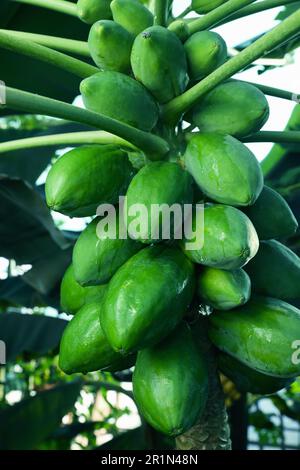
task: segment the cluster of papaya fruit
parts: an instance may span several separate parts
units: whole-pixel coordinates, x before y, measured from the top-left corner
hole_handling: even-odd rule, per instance
[[[261,168],[255,156],[239,139],[259,131],[269,117],[269,107],[265,96],[258,88],[245,82],[230,80],[215,87],[181,119],[201,130],[190,133],[183,151],[178,122],[170,131],[161,120],[159,107],[182,93],[192,83],[201,80],[227,60],[226,43],[216,32],[204,31],[193,34],[184,43],[167,27],[156,25],[153,13],[140,0],[78,0],[79,17],[91,25],[88,44],[91,55],[100,71],[82,81],[80,89],[86,108],[145,131],[168,137],[172,152],[162,161],[149,161],[146,154],[142,165],[137,166],[131,150],[120,145],[87,145],[68,151],[53,164],[46,182],[46,198],[50,208],[72,217],[94,216],[100,203],[113,204],[118,212],[119,196],[127,196],[127,206],[124,212],[125,226],[131,221],[130,207],[140,203],[148,209],[148,222],[138,235],[121,236],[122,228],[119,221],[113,238],[100,228],[101,216],[94,218],[80,235],[74,247],[72,265],[68,268],[61,285],[61,306],[64,311],[74,316],[65,330],[60,346],[60,368],[68,374],[99,370],[118,371],[134,366],[133,387],[136,402],[142,414],[153,427],[171,436],[182,434],[194,424],[204,409],[208,393],[208,365],[198,328],[207,328],[210,340],[216,346],[219,369],[243,391],[266,394],[279,390],[300,374],[300,363],[293,355],[300,332],[300,310],[286,302],[299,298],[300,258],[280,242],[297,231],[297,222],[289,206],[279,194],[265,185]],[[188,250],[186,240],[165,240],[162,234],[162,217],[151,213],[152,205],[194,205],[201,201],[204,206],[204,223],[192,214],[193,234],[204,231],[204,244]],[[212,313],[206,321],[189,322],[191,311],[200,311],[199,305],[207,305]],[[220,0],[193,0],[194,9],[202,13],[221,4]]]

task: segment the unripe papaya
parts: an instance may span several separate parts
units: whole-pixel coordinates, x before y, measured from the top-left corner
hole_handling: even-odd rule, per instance
[[[238,269],[245,265],[248,261],[256,255],[259,247],[259,241],[256,232],[252,223],[244,213],[234,207],[230,206],[215,204],[205,204],[204,211],[204,223],[194,212],[192,223],[192,235],[189,239],[185,239],[182,246],[187,257],[194,262],[207,266],[228,270],[233,270]],[[196,247],[193,245],[200,239],[199,232],[203,231],[203,244]]]
[[[100,370],[106,370],[111,372],[123,370],[131,367],[134,363],[133,355],[125,358],[113,350],[106,339],[100,324],[99,317],[99,312],[103,303],[96,302],[87,304],[80,309],[77,314],[68,324],[63,334],[60,346],[59,361],[59,366],[66,374],[81,373],[85,374],[89,372]]]
[[[193,10],[200,14],[205,14],[218,7],[227,1],[228,0],[192,0],[192,5],[191,5]]]
[[[120,25],[110,20],[102,20],[95,23],[91,28],[88,39],[88,43],[90,54],[97,66],[104,70],[108,70],[126,73],[130,71],[130,57],[133,40],[131,34]]]
[[[191,173],[203,193],[214,201],[235,206],[247,206],[253,204],[257,199],[263,188],[263,175],[259,163],[253,153],[243,144],[236,139],[228,135],[209,133],[202,133],[192,137],[187,147],[184,157],[187,170]]]
[[[132,78],[121,73],[110,71],[104,71],[93,75],[85,79],[81,82],[80,89],[84,104],[88,110],[97,112],[126,123],[132,126],[149,132],[155,125],[158,119],[158,106],[148,91],[142,85]]]
[[[189,327],[185,324],[181,324],[164,341],[154,346],[139,352],[133,377],[133,390],[136,403],[142,414],[152,427],[161,432],[170,436],[177,436],[183,433],[193,426],[204,410],[208,393],[208,374],[205,359],[196,347]]]
[[[218,356],[218,365],[221,372],[231,380],[236,386],[240,392],[246,393],[248,392],[254,394],[267,395],[275,393],[290,385],[294,379],[274,377],[257,371],[249,367],[233,357],[225,353],[220,353]]]
[[[244,137],[259,131],[269,118],[269,107],[268,102],[263,92],[258,89],[254,85],[239,81],[230,80],[219,85],[203,97],[201,101],[192,110],[188,115],[192,123],[198,127],[203,132],[214,132],[228,134],[237,137]]]
[[[152,26],[154,21],[153,15],[148,8],[143,5],[137,0],[113,0],[111,3],[111,9],[114,21],[118,23],[130,33],[134,36],[136,36],[141,32],[147,28]]]
[[[183,207],[184,204],[191,204],[193,200],[193,193],[192,180],[191,176],[176,163],[172,162],[154,162],[143,167],[135,176],[129,186],[126,196],[126,204],[125,219],[128,232],[132,238],[135,238],[145,243],[151,243],[166,239],[174,238],[178,231],[182,225],[184,212]],[[137,217],[134,205],[143,205],[146,211],[143,215],[143,223],[138,225],[139,231],[134,222]],[[172,206],[174,210],[175,217],[170,216]],[[138,217],[141,217],[140,209],[137,209]],[[155,206],[162,209],[154,211]],[[176,212],[175,205],[177,205],[178,213]]]
[[[97,217],[89,224],[79,237],[74,247],[73,254],[73,260],[74,274],[77,281],[84,286],[102,284],[108,282],[118,269],[122,265],[138,251],[144,246],[128,237],[120,238],[119,223],[119,218],[117,214],[116,219],[116,236],[112,238],[101,224],[101,218]]]
[[[75,315],[79,309],[80,310],[86,303],[96,302],[101,301],[103,297],[105,292],[106,286],[83,287],[75,280],[73,265],[70,265],[66,271],[64,275],[61,283],[60,294],[60,302],[62,310],[66,313]]]
[[[111,12],[110,7],[111,0],[78,0],[77,5],[77,13],[79,18],[86,23],[92,24],[99,20],[104,19],[108,19],[112,16]]]
[[[194,34],[185,42],[184,46],[187,58],[189,73],[189,77],[195,80],[199,80],[210,74],[214,70],[226,61],[227,57],[227,47],[225,42],[219,34],[209,31],[201,31]]]
[[[55,162],[48,175],[45,188],[47,204],[51,209],[73,217],[81,217],[94,215],[98,206],[102,203],[117,203],[120,195],[124,195],[131,179],[134,173],[134,169],[129,161],[127,153],[116,146],[110,145],[93,145],[76,148],[66,153]]]
[[[192,299],[194,291],[194,268],[192,264],[179,249],[162,246],[153,246],[144,249],[136,254],[119,269],[110,281],[108,289],[100,319],[102,327],[109,342],[114,349],[124,354],[142,349],[158,342],[170,332],[179,323]]]
[[[251,293],[251,282],[249,277],[243,269],[238,269],[229,271],[208,267],[204,267],[200,272],[197,284],[197,292],[200,299],[215,309],[224,310],[229,310],[244,304],[249,300]]]
[[[247,207],[244,211],[253,223],[260,239],[264,240],[289,237],[295,233],[298,227],[298,223],[291,209],[286,201],[279,193],[267,186],[264,186],[263,190],[254,205]]]
[[[131,56],[131,65],[135,78],[143,84],[153,95],[160,103],[166,103],[183,92],[187,84],[187,63],[184,48],[176,34],[160,26],[153,26],[140,33],[136,38],[133,45]]]
[[[295,307],[283,301],[272,298],[257,297],[253,299],[243,306],[229,312],[215,311],[209,318],[209,337],[218,349],[234,357],[246,365],[262,373],[278,377],[297,377],[300,373],[300,363],[297,357],[296,347],[299,342],[300,320],[300,311]]]
[[[292,300],[300,298],[300,258],[292,251],[280,242],[273,240],[261,242],[257,256],[249,264],[246,269],[251,279],[253,290],[258,293],[264,295],[271,296],[281,299],[288,300]]]

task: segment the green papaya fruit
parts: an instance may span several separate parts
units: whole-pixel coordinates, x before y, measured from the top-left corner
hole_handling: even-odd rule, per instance
[[[85,79],[81,82],[80,89],[85,107],[90,110],[100,113],[128,124],[132,126],[149,132],[157,122],[159,113],[157,104],[149,93],[142,85],[132,78],[119,72],[109,71],[104,71],[93,75]]]
[[[223,270],[210,267],[204,267],[200,272],[197,284],[197,292],[200,299],[215,309],[224,310],[229,310],[244,304],[249,300],[251,293],[251,282],[249,277],[243,269],[238,269],[230,271]]]
[[[274,377],[257,371],[249,367],[226,353],[220,353],[218,356],[218,366],[222,373],[230,379],[236,386],[240,392],[246,393],[248,392],[254,394],[267,395],[275,393],[290,385],[294,379]]]
[[[178,436],[192,427],[203,412],[207,400],[208,390],[208,373],[205,359],[196,347],[189,327],[185,324],[180,324],[173,333],[166,338],[163,342],[139,352],[133,377],[133,391],[136,403],[142,414],[152,427],[161,432],[170,436]]]
[[[300,258],[292,251],[280,242],[273,240],[268,241],[262,241],[257,256],[249,264],[246,269],[251,279],[252,286],[254,291],[260,294],[270,296],[286,300],[300,299]]]
[[[188,119],[203,132],[214,132],[228,134],[238,138],[247,136],[260,130],[269,118],[269,107],[268,102],[263,92],[258,89],[254,85],[239,81],[230,80],[215,87],[212,91],[205,95],[199,103],[188,113]]]
[[[100,319],[102,327],[109,342],[114,349],[124,354],[138,350],[158,342],[170,332],[179,323],[192,299],[194,292],[194,268],[192,264],[179,249],[162,246],[153,246],[144,249],[136,254],[119,269],[109,283],[108,289]]]
[[[74,247],[73,254],[73,265],[75,278],[81,285],[85,286],[101,284],[108,282],[115,272],[130,258],[144,246],[128,237],[121,238],[119,228],[119,218],[117,213],[116,220],[116,236],[112,238],[101,224],[101,219],[104,223],[106,221],[99,217],[95,218],[80,235]]]
[[[296,349],[299,342],[300,320],[300,311],[295,307],[281,300],[272,298],[257,297],[252,299],[245,305],[228,312],[216,311],[209,317],[209,337],[218,349],[234,357],[249,367],[265,374],[277,377],[297,377],[300,373],[300,363]]]
[[[70,265],[66,271],[64,275],[61,283],[60,294],[60,301],[61,307],[63,311],[69,314],[75,314],[87,303],[96,302],[101,301],[103,297],[105,292],[106,286],[82,287],[75,279],[73,265]]]
[[[169,30],[160,26],[154,26],[148,28],[137,36],[133,44],[131,55],[131,65],[135,78],[143,84],[153,95],[160,103],[166,103],[183,92],[187,84],[187,64],[184,47],[176,34]]]
[[[279,193],[267,186],[264,186],[263,190],[254,205],[245,208],[244,211],[253,223],[260,239],[264,240],[289,237],[295,233],[298,227],[298,223],[291,209],[286,201]]]
[[[51,209],[73,217],[81,217],[94,215],[98,206],[102,203],[117,203],[120,195],[122,196],[126,191],[129,183],[134,173],[134,169],[129,161],[127,153],[118,147],[111,145],[89,145],[76,148],[66,153],[55,162],[50,171],[47,177],[45,190],[47,204]]]
[[[193,200],[193,193],[192,180],[191,176],[176,163],[172,162],[154,162],[145,166],[136,174],[128,188],[126,198],[125,221],[129,235],[145,243],[151,243],[166,239],[174,238],[183,223],[184,204],[191,204]],[[136,204],[143,205],[146,211],[144,215],[138,208],[137,215],[134,209]],[[175,208],[176,204],[179,213],[169,217],[171,207]],[[137,218],[143,218],[142,224],[136,222]],[[162,210],[156,211],[154,205]]]
[[[191,5],[193,10],[200,14],[205,14],[218,7],[227,1],[228,0],[192,0],[192,4]]]
[[[225,42],[219,34],[209,31],[200,31],[190,36],[188,40],[185,42],[184,46],[187,58],[189,74],[190,79],[199,80],[210,74],[214,70],[226,61],[227,57],[227,47]]]
[[[147,7],[143,5],[137,0],[113,0],[111,3],[111,9],[114,21],[118,23],[130,33],[134,36],[136,36],[141,32],[149,27],[153,26],[154,19],[153,15]]]
[[[112,17],[110,6],[111,0],[78,0],[77,5],[77,13],[79,18],[86,23],[92,24],[99,20],[104,19],[108,19]]]
[[[228,270],[233,270],[238,269],[245,265],[248,261],[256,255],[259,247],[259,241],[253,225],[246,215],[239,210],[231,206],[207,203],[204,207],[204,221],[194,212],[192,223],[192,232],[190,237],[184,239],[182,246],[187,257],[194,262],[207,266]],[[203,232],[203,243],[198,245],[198,240],[201,241],[200,232]]]
[[[99,312],[103,303],[96,302],[84,305],[78,312],[74,318],[69,322],[64,332],[61,340],[59,356],[59,366],[66,374],[81,373],[85,374],[89,372],[100,370],[106,370],[111,372],[123,370],[131,367],[134,363],[134,359],[132,355],[125,358],[113,350],[106,339],[100,324],[99,317]]]
[[[187,170],[190,172],[203,193],[214,201],[235,206],[245,206],[252,205],[257,199],[263,188],[263,176],[261,168],[256,158],[248,148],[232,136],[212,133],[201,133],[192,137],[187,147],[184,157]]]
[[[89,34],[88,41],[89,50],[92,58],[98,67],[99,67],[103,70],[108,70],[126,73],[130,71],[130,58],[133,41],[131,34],[114,21],[108,20],[101,20],[93,24]]]

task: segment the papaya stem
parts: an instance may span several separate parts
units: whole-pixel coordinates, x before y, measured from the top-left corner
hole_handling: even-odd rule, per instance
[[[269,175],[271,172],[287,153],[287,149],[284,148],[279,145],[274,145],[271,150],[270,152],[265,159],[261,162],[261,166],[263,173],[265,177]]]
[[[282,144],[291,143],[300,143],[300,131],[263,131],[256,133],[242,139],[243,142],[265,142],[284,143]]]
[[[86,78],[100,71],[99,69],[85,62],[70,56],[61,52],[59,52],[26,39],[17,37],[9,32],[2,32],[0,34],[0,46],[8,50],[22,54],[58,67],[81,78]]]
[[[64,38],[40,34],[31,33],[20,31],[0,29],[0,33],[9,33],[17,38],[25,40],[29,40],[41,45],[57,50],[59,50],[73,54],[79,55],[90,58],[90,55],[87,42]]]
[[[300,96],[294,92],[289,91],[276,88],[265,85],[247,81],[242,80],[238,80],[252,85],[256,87],[261,90],[264,94],[275,97],[292,101],[296,101],[297,96]]]
[[[62,0],[11,0],[19,3],[31,5],[49,9],[55,11],[77,17],[77,9],[76,4],[73,3],[68,1]]]
[[[156,25],[165,26],[167,22],[169,0],[155,0],[154,7],[154,24]]]
[[[200,82],[179,96],[173,99],[162,108],[163,120],[171,122],[176,122],[184,112],[188,111],[202,96],[210,91],[219,84],[242,70],[253,61],[266,54],[289,38],[299,33],[300,23],[300,9],[294,13],[282,22],[242,51],[238,54],[230,59],[205,78]]]
[[[7,87],[6,90],[6,106],[13,109],[27,112],[28,113],[45,115],[81,123],[109,132],[130,142],[138,148],[142,150],[148,155],[150,159],[161,159],[169,150],[168,143],[159,137],[152,134],[137,129],[124,123],[100,114],[86,110],[64,102],[39,95]]]
[[[182,13],[177,16],[177,19],[181,19],[185,17],[188,14],[193,11],[191,7],[192,6],[190,6],[186,8]]]

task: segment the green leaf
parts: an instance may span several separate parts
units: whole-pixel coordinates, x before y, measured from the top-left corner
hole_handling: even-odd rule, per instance
[[[96,449],[103,450],[141,450],[148,449],[148,448],[143,427],[140,427],[123,433],[101,446]]]
[[[45,296],[40,293],[23,280],[23,276],[16,276],[18,277],[13,277],[0,281],[0,306],[2,302],[3,308],[10,306],[23,306],[29,308],[44,306],[50,306],[59,310],[60,301],[59,296],[59,287],[55,289]]]
[[[277,20],[281,20],[281,21],[285,19],[300,8],[300,2],[296,2],[298,3],[294,3],[291,5],[286,6],[283,10],[279,12],[275,19]]]

